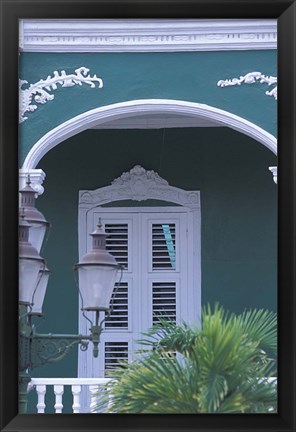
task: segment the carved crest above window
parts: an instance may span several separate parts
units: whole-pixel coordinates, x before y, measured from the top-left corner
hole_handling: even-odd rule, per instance
[[[156,172],[152,170],[147,170],[140,165],[136,165],[129,171],[124,173],[119,177],[112,181],[111,186],[107,186],[93,191],[80,191],[80,203],[92,207],[94,204],[98,206],[113,201],[129,200],[142,201],[149,199],[155,199],[174,203],[191,208],[197,208],[200,206],[199,191],[186,191],[172,186]]]
[[[147,171],[139,165],[138,164],[128,172],[125,172],[119,177],[112,182],[112,185],[120,185],[129,184],[134,186],[137,181],[141,182],[141,183],[145,182],[148,184],[152,183],[150,184],[168,185],[168,182],[162,178],[153,170]]]

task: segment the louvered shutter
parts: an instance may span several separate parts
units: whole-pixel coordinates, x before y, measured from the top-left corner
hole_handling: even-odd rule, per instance
[[[94,358],[91,349],[84,352],[78,349],[78,377],[104,377],[123,360],[133,360],[133,352],[144,348],[136,342],[143,337],[142,333],[159,322],[161,317],[177,322],[184,320],[189,323],[195,323],[199,321],[201,307],[200,300],[201,279],[200,274],[200,218],[199,197],[196,192],[186,192],[172,187],[162,195],[165,204],[160,202],[158,207],[149,206],[145,198],[153,200],[154,190],[148,188],[145,194],[130,199],[135,201],[140,196],[145,200],[137,206],[122,207],[119,201],[107,207],[112,201],[113,192],[107,196],[105,187],[94,192],[81,191],[79,206],[79,259],[91,248],[91,239],[89,235],[94,229],[100,217],[108,235],[106,243],[107,249],[124,268],[120,283],[113,291],[112,300],[113,310],[109,317],[102,313],[100,319],[104,319],[98,358]],[[83,335],[89,332],[89,323],[81,313],[79,303],[79,330]],[[87,392],[82,390],[82,405],[86,409],[88,405]],[[188,207],[177,205],[184,200],[189,203]],[[88,312],[89,319],[94,319],[93,312]],[[172,206],[166,204],[170,202],[179,203]],[[123,194],[130,193],[125,190]]]
[[[157,223],[152,225],[152,269],[157,271],[166,270],[176,270],[176,238],[175,233],[176,227],[174,223]]]
[[[128,343],[126,342],[105,342],[105,375],[108,375],[108,372],[113,370],[114,368],[119,366],[119,363],[128,359]]]
[[[118,264],[122,265],[127,271],[128,267],[128,224],[111,223],[105,223],[105,232],[109,235],[106,239],[106,248],[115,258]]]
[[[92,359],[91,350],[86,354],[88,367],[92,372],[90,376],[108,376],[111,370],[123,360],[132,360],[135,350],[144,348],[136,342],[148,328],[158,323],[160,319],[167,319],[176,323],[187,318],[192,301],[188,302],[188,267],[192,265],[193,253],[188,259],[188,245],[187,241],[188,215],[182,208],[168,207],[154,209],[150,207],[132,208],[97,208],[93,211],[88,229],[90,233],[100,217],[108,235],[106,242],[106,248],[124,268],[121,281],[114,288],[111,301],[113,308],[112,312],[109,316],[105,316],[102,333],[98,359]]]
[[[176,282],[162,282],[152,282],[152,320],[153,324],[158,323],[160,318],[170,320],[168,321],[176,322]]]
[[[110,316],[106,317],[105,324],[105,329],[113,329],[117,328],[124,329],[128,329],[128,312],[129,314],[128,306],[128,282],[122,282],[116,285],[113,291],[112,297],[110,303],[110,307],[112,307],[112,311]]]
[[[135,226],[133,215],[129,215],[115,212],[105,211],[100,210],[94,213],[94,222],[100,217],[106,233],[108,235],[106,239],[106,248],[123,268],[121,281],[116,283],[113,292],[110,303],[112,307],[112,312],[105,316],[104,328],[101,337],[101,346],[99,352],[99,361],[94,364],[95,376],[107,376],[114,367],[122,360],[127,360],[133,347],[131,342],[132,338],[133,323],[132,314],[132,291],[134,275],[133,274],[134,267],[131,252],[131,244]],[[120,276],[118,275],[118,281]]]

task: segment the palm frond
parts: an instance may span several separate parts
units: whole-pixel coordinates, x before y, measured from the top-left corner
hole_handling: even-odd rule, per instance
[[[274,312],[266,311],[262,309],[259,310],[255,309],[256,310],[245,311],[237,317],[237,321],[248,335],[249,338],[257,342],[264,351],[270,351],[274,354],[278,353],[277,352],[277,316]]]
[[[159,323],[155,325],[142,335],[145,337],[137,341],[139,343],[150,348],[178,352],[183,355],[187,356],[190,351],[191,352],[196,340],[198,329],[189,327],[184,321],[179,325],[177,325],[173,322],[166,319],[160,318]]]
[[[276,374],[276,361],[268,357],[266,350],[276,350],[276,314],[267,311],[259,310],[247,311],[238,316],[224,311],[223,307],[216,304],[213,309],[209,305],[203,308],[202,327],[192,327],[183,322],[179,325],[162,319],[144,334],[141,341],[148,349],[143,353],[139,352],[135,357],[135,361],[121,364],[121,368],[114,370],[111,375],[113,379],[108,385],[105,392],[98,397],[96,409],[109,413],[253,413],[275,413],[277,408],[277,388],[268,378]],[[170,350],[180,354],[171,357]]]

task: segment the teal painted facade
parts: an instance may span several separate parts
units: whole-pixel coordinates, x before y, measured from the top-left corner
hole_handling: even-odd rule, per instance
[[[276,156],[261,144],[242,134],[226,127],[211,128],[192,128],[121,130],[86,130],[61,143],[43,157],[36,168],[41,168],[46,174],[45,191],[36,202],[38,208],[53,225],[42,254],[52,272],[49,282],[43,310],[46,320],[36,320],[39,332],[74,333],[78,332],[78,290],[72,266],[78,262],[78,191],[85,189],[94,189],[109,185],[111,181],[138,163],[148,170],[156,171],[173,186],[188,190],[199,190],[201,194],[201,244],[202,304],[218,302],[235,312],[254,307],[277,310],[277,188],[267,167],[277,165]],[[28,152],[41,137],[64,122],[84,112],[119,102],[143,99],[169,99],[195,102],[222,109],[248,120],[275,136],[277,131],[276,100],[265,95],[268,85],[259,83],[223,88],[216,86],[219,80],[242,76],[254,70],[276,77],[276,50],[262,51],[151,53],[90,53],[76,54],[20,53],[20,78],[31,84],[53,75],[54,70],[72,73],[79,67],[85,66],[104,81],[103,89],[91,88],[85,84],[64,88],[59,86],[52,93],[55,99],[39,106],[35,112],[24,114],[29,118],[19,126],[19,161],[21,166]],[[41,377],[72,377],[77,375],[77,349],[60,363],[36,369],[31,375]],[[70,396],[65,401],[65,412],[70,411]],[[32,393],[30,403],[30,411],[36,402]]]
[[[163,146],[163,130],[88,130],[66,141],[51,151],[38,164],[47,174],[45,185],[46,191],[37,201],[38,208],[53,225],[43,253],[52,272],[44,305],[46,319],[40,328],[45,331],[58,332],[76,332],[78,328],[78,292],[72,267],[78,260],[78,193],[80,189],[93,189],[109,185],[112,180],[137,164],[156,171],[172,185],[189,190],[201,190],[202,303],[218,301],[235,312],[241,312],[244,308],[261,307],[276,310],[277,287],[276,274],[276,223],[277,189],[266,167],[276,163],[276,157],[258,142],[228,128],[187,128],[165,130],[165,142]],[[68,358],[58,365],[51,365],[35,371],[37,376],[76,376],[76,365]]]
[[[268,85],[259,83],[223,88],[217,86],[218,80],[239,77],[253,71],[259,71],[266,75],[277,76],[277,67],[276,50],[264,51],[202,52],[156,53],[57,53],[21,53],[20,58],[20,78],[32,84],[53,75],[53,72],[65,70],[67,74],[74,73],[75,69],[83,66],[89,68],[91,77],[95,74],[104,81],[103,89],[93,88],[85,84],[64,88],[59,85],[56,90],[50,92],[55,98],[43,105],[38,104],[37,111],[25,114],[29,118],[19,126],[20,148],[20,166],[28,152],[39,139],[48,132],[62,123],[84,112],[114,103],[140,99],[173,99],[200,103],[224,110],[246,119],[275,136],[277,127],[276,104],[273,97],[266,96],[265,91],[269,89]],[[27,83],[23,88],[29,87]]]

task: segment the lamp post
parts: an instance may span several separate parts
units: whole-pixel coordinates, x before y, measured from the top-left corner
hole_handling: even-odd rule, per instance
[[[21,205],[20,205],[23,210],[26,221],[31,225],[29,232],[29,241],[32,245],[40,253],[41,248],[43,243],[46,232],[50,226],[49,222],[45,218],[43,214],[35,207],[35,197],[36,193],[31,186],[30,177],[29,175],[25,187],[20,191],[21,195]]]
[[[78,271],[79,289],[82,301],[82,311],[95,311],[95,321],[90,328],[90,333],[86,335],[78,334],[41,334],[36,332],[32,320],[32,316],[43,316],[42,308],[50,272],[47,267],[45,261],[39,254],[46,230],[49,226],[43,215],[35,207],[35,192],[30,185],[30,178],[25,187],[21,192],[21,205],[19,229],[19,413],[27,413],[27,391],[30,380],[30,370],[48,363],[52,363],[60,361],[66,356],[75,345],[80,345],[81,350],[86,350],[90,341],[93,345],[93,356],[98,357],[100,338],[103,320],[99,322],[100,312],[111,313],[110,306],[110,301],[114,287],[116,276],[120,267],[114,258],[106,249],[106,235],[100,222],[92,235],[92,248],[73,269]],[[35,235],[30,237],[30,233],[33,228]]]

